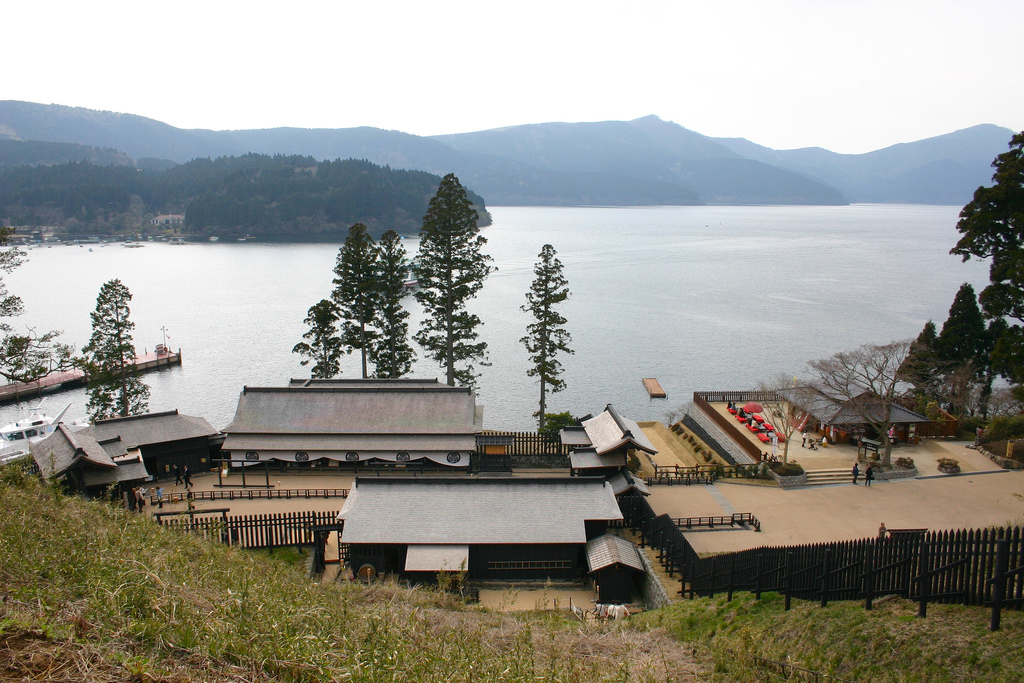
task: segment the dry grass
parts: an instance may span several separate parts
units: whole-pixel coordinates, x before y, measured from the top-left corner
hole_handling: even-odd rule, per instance
[[[231,549],[157,527],[150,519],[99,503],[67,498],[12,470],[0,470],[0,649],[0,680],[97,681],[473,681],[698,681],[701,669],[662,631],[638,632],[608,624],[582,626],[557,614],[500,615],[465,606],[450,595],[385,585],[314,584],[294,565],[268,555]]]

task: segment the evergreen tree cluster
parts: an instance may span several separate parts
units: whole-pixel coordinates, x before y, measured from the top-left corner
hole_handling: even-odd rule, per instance
[[[440,183],[440,177],[424,172],[393,169],[358,160],[315,161],[312,157],[250,154],[239,157],[196,160],[164,170],[152,163],[141,167],[97,165],[84,161],[44,166],[20,166],[0,172],[0,220],[17,225],[46,225],[64,227],[73,233],[106,234],[146,229],[145,214],[185,213],[185,233],[199,235],[247,235],[299,239],[332,239],[344,234],[350,224],[363,223],[377,236],[389,229],[416,233],[430,197]],[[483,210],[483,199],[470,193],[471,201]]]

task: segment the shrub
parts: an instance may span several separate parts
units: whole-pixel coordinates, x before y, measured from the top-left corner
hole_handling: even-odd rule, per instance
[[[959,462],[954,458],[938,458],[938,470],[947,473],[956,473],[960,472]]]
[[[795,461],[791,461],[785,464],[778,462],[772,463],[769,465],[774,473],[780,476],[798,476],[805,473],[803,467]]]
[[[1013,416],[1000,416],[993,418],[988,428],[983,435],[983,442],[997,441],[1024,437],[1024,415],[1015,415]]]
[[[914,460],[909,457],[899,457],[895,459],[893,465],[898,469],[909,470],[914,469],[915,465]]]
[[[960,423],[960,432],[967,434],[972,441],[975,436],[977,428],[985,426],[985,421],[980,416],[964,417]]]

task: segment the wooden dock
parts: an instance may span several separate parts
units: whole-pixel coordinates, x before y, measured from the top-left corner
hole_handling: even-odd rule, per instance
[[[643,378],[642,382],[650,398],[666,398],[667,395],[656,378]]]
[[[84,386],[87,382],[86,374],[82,369],[76,368],[65,372],[52,373],[35,381],[22,383],[9,383],[0,387],[0,404],[17,402],[31,398]],[[135,361],[136,369],[141,373],[152,371],[182,364],[182,355],[180,349],[176,352],[147,353],[137,357]]]

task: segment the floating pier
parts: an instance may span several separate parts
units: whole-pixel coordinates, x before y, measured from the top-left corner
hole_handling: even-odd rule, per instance
[[[64,372],[52,373],[35,381],[9,383],[0,387],[0,404],[16,402],[50,393],[54,393],[83,386],[88,382],[85,372],[80,367]],[[137,371],[143,373],[182,364],[182,356],[180,348],[177,352],[165,351],[144,354],[136,358],[134,363]]]
[[[656,378],[643,378],[642,382],[650,398],[666,398],[667,395]]]

